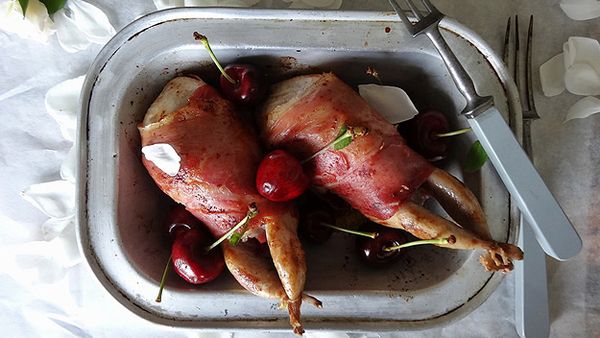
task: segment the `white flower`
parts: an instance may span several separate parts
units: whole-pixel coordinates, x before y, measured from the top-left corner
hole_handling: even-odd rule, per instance
[[[584,37],[570,37],[563,45],[563,52],[553,57],[540,66],[540,79],[543,93],[547,96],[553,96],[561,94],[565,89],[575,95],[588,95],[576,103],[570,108],[564,122],[577,118],[585,118],[595,114],[600,113],[600,99],[590,95],[600,95],[600,43],[595,39]]]
[[[34,241],[2,249],[0,253],[5,259],[0,267],[17,280],[26,279],[29,284],[46,283],[53,283],[61,279],[69,268],[81,262],[82,258],[77,245],[75,210],[76,196],[75,175],[77,147],[73,145],[60,168],[61,179],[32,185],[26,188],[21,194],[23,198],[50,218],[40,227],[44,241]],[[47,92],[45,100],[48,112],[59,124],[64,137],[73,141],[81,90],[83,84],[84,76],[58,83]]]
[[[109,21],[105,13],[98,8],[82,0],[68,0],[63,8],[59,10],[50,17],[45,6],[38,0],[29,0],[25,18],[18,0],[0,0],[0,29],[9,32],[14,33],[22,38],[31,39],[42,42],[47,42],[50,36],[56,33],[58,41],[62,48],[71,53],[86,49],[93,43],[104,44],[115,34],[115,30]]]
[[[93,43],[100,44],[104,44],[115,34],[115,30],[102,10],[82,0],[69,0],[64,8],[56,12],[53,16],[57,31],[58,40],[63,49],[71,53],[86,49]]]
[[[5,0],[0,2],[0,30],[2,30],[16,34],[22,38],[35,40],[41,42],[47,42],[49,37],[55,32],[54,25],[48,14],[45,6],[37,0],[29,0],[29,4],[27,8],[25,18],[23,15],[22,8],[17,0]]]

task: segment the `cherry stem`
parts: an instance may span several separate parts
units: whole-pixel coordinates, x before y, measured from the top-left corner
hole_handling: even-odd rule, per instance
[[[301,161],[301,164],[304,164],[308,162],[332,147],[337,150],[341,150],[352,142],[356,138],[360,136],[364,136],[369,133],[369,129],[364,127],[354,127],[343,125],[342,126],[338,135],[334,140],[330,142],[321,149],[309,157]]]
[[[226,73],[224,69],[216,57],[216,56],[212,50],[209,43],[207,37],[197,32],[194,32],[193,35],[194,35],[194,39],[200,41],[208,52],[211,58],[221,73],[230,83],[234,85],[237,84],[237,81],[233,79],[230,75]]]
[[[211,250],[217,246],[226,239],[230,237],[233,233],[246,224],[251,219],[257,215],[259,211],[255,203],[253,202],[248,206],[248,210],[246,216],[230,230],[211,245],[205,249],[207,252]]]
[[[321,223],[323,222],[319,223],[323,226],[337,230],[343,232],[350,234],[357,235],[374,239],[379,235],[377,232],[364,232],[352,230],[335,226],[327,223]]]
[[[436,239],[422,240],[410,242],[395,246],[389,247],[384,248],[383,250],[387,252],[393,251],[408,247],[428,244],[441,245],[449,244],[453,244],[457,241],[454,235],[450,235],[449,237],[440,239]]]
[[[470,129],[472,128],[463,128],[465,129],[460,129],[458,130],[445,133],[438,133],[434,134],[435,136],[440,138],[445,137],[450,137],[459,135],[464,134],[472,130]]]
[[[169,273],[172,259],[172,255],[170,255],[164,270],[162,276],[160,283],[158,294],[155,300],[156,302],[160,303],[162,299],[162,294],[166,281],[168,273]]]

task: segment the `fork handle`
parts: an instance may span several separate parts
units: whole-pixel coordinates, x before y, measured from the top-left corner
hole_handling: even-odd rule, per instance
[[[441,34],[438,24],[434,24],[429,26],[423,33],[429,38],[441,56],[454,82],[462,94],[465,98],[467,103],[461,114],[469,118],[474,117],[487,110],[493,103],[493,99],[491,96],[483,97],[478,95],[475,89],[473,81],[450,48]]]

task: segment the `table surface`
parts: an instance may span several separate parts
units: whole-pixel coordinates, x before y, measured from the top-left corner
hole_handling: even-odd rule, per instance
[[[600,200],[596,193],[600,186],[600,139],[597,131],[600,127],[600,115],[563,123],[567,109],[581,97],[566,93],[550,98],[542,96],[537,71],[542,63],[562,51],[562,44],[571,36],[600,37],[600,19],[574,21],[565,16],[558,4],[559,0],[502,1],[490,0],[432,0],[440,10],[477,32],[497,52],[501,51],[507,17],[517,14],[524,18],[534,13],[536,20],[533,55],[534,75],[534,96],[541,119],[533,124],[533,149],[536,166],[584,241],[583,251],[569,262],[547,261],[550,305],[551,337],[575,337],[592,336],[600,331],[600,246]],[[59,167],[72,143],[62,138],[57,124],[44,110],[44,96],[48,89],[59,82],[84,74],[101,46],[95,45],[84,51],[70,54],[61,49],[53,36],[47,45],[20,39],[14,35],[0,31],[0,96],[18,86],[21,93],[0,100],[0,113],[3,121],[0,125],[0,241],[0,248],[41,238],[40,226],[48,218],[18,196],[20,191],[32,184],[59,179]],[[63,283],[31,286],[0,272],[0,327],[10,336],[114,336],[117,332],[121,336],[199,336],[196,332],[156,326],[134,316],[114,301],[100,289],[85,287],[90,283],[96,283],[87,268],[80,264],[67,272]],[[514,279],[511,274],[484,304],[467,317],[446,327],[413,333],[400,333],[394,336],[450,337],[517,336],[514,327]],[[133,1],[124,6],[120,0],[89,1],[105,11],[114,27],[118,30],[140,15],[156,10],[151,1]],[[386,1],[359,1],[345,0],[341,9],[360,10],[390,10]],[[250,334],[236,333],[236,337]]]

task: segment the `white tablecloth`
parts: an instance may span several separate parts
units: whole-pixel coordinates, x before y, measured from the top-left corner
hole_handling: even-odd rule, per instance
[[[84,74],[101,46],[95,45],[85,51],[70,54],[61,49],[54,36],[47,45],[21,39],[14,35],[0,31],[0,188],[0,246],[4,248],[17,244],[41,239],[40,226],[48,218],[19,197],[19,193],[29,185],[59,179],[59,167],[72,143],[62,138],[58,124],[45,112],[44,96],[48,89],[59,82]],[[578,337],[599,335],[600,328],[600,201],[598,197],[600,170],[600,115],[562,124],[567,108],[580,98],[569,93],[550,98],[542,97],[536,72],[534,83],[537,106],[542,119],[534,123],[534,150],[536,165],[584,240],[584,248],[579,256],[568,262],[548,261],[549,273],[551,337]],[[115,301],[103,290],[84,264],[79,264],[64,275],[36,276],[52,282],[32,285],[26,273],[16,277],[0,272],[0,326],[4,337],[125,336],[209,336],[205,334],[154,325],[134,316]],[[524,18],[534,13],[538,22],[534,50],[534,69],[551,57],[562,51],[562,43],[571,35],[600,38],[600,19],[578,22],[568,19],[560,9],[557,1],[434,0],[442,11],[475,30],[498,52],[502,47],[506,18],[517,13]],[[514,277],[508,276],[492,296],[479,308],[463,320],[443,328],[396,336],[449,337],[517,336],[514,327]],[[106,12],[117,31],[140,15],[155,10],[151,1],[129,1],[106,0],[91,1]],[[387,1],[357,1],[345,0],[342,9],[388,9]],[[38,264],[24,256],[21,263],[26,272],[29,264]]]

